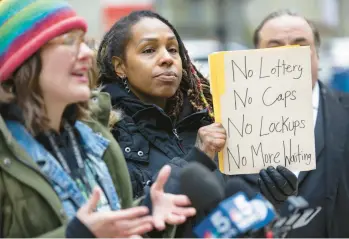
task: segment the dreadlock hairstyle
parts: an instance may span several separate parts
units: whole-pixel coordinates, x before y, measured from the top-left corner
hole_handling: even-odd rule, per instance
[[[170,117],[175,118],[178,116],[182,108],[183,102],[183,94],[187,94],[189,100],[195,111],[207,109],[211,118],[213,119],[212,104],[212,97],[210,90],[209,81],[199,72],[190,59],[183,43],[177,31],[168,21],[158,14],[151,11],[144,10],[142,11],[135,11],[117,21],[106,34],[100,44],[97,57],[97,62],[99,69],[99,83],[103,84],[117,81],[121,84],[122,80],[116,73],[112,61],[112,57],[115,56],[125,60],[125,49],[131,37],[131,27],[144,18],[156,18],[168,26],[173,32],[179,44],[179,52],[182,62],[183,73],[179,89],[176,92],[174,96],[169,99],[165,111]]]

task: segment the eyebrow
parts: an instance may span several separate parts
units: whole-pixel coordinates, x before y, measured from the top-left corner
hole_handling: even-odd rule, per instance
[[[294,38],[293,43],[306,42],[307,42],[307,39],[303,37],[299,37],[295,39]]]
[[[144,42],[156,42],[160,39],[153,37],[145,37],[147,38],[143,38],[139,41],[138,45],[139,45]],[[168,40],[175,40],[176,38],[176,36],[172,36],[168,37]]]
[[[268,45],[272,45],[273,44],[277,45],[281,45],[284,43],[280,40],[276,39],[272,39],[268,41]]]

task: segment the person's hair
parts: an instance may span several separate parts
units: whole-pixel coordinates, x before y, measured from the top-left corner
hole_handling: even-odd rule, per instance
[[[14,103],[20,108],[24,124],[27,129],[31,134],[35,135],[45,130],[49,129],[49,120],[47,117],[44,101],[39,84],[39,78],[42,67],[42,63],[40,55],[40,51],[38,51],[24,62],[12,75],[9,79],[0,84],[0,105],[4,105]],[[70,120],[85,119],[88,115],[88,102],[81,102],[68,106],[64,114],[65,117],[69,117]],[[5,114],[7,113],[0,110],[0,114]],[[4,109],[1,106],[0,109]]]
[[[92,66],[88,72],[89,84],[91,90],[93,90],[99,87],[98,84],[98,80],[99,70],[97,64],[97,59],[98,45],[98,41],[96,41],[96,39],[89,37],[85,37],[86,42],[85,42],[88,46],[93,52],[92,61]]]
[[[321,40],[319,31],[313,23],[313,22],[301,15],[288,9],[283,9],[271,13],[265,17],[255,30],[253,36],[253,43],[255,47],[257,47],[260,41],[260,32],[261,30],[267,22],[273,19],[283,16],[291,16],[298,17],[302,18],[308,23],[312,30],[316,48],[319,48],[321,44]]]
[[[97,52],[95,51],[93,52],[92,61],[92,66],[90,70],[88,71],[89,85],[91,90],[98,88],[98,78],[99,72],[97,64],[97,58],[96,60],[97,54]]]
[[[194,109],[197,111],[207,108],[212,118],[212,97],[210,90],[209,82],[196,68],[190,59],[183,43],[177,31],[168,21],[158,14],[151,11],[135,11],[117,21],[105,35],[101,43],[98,51],[97,62],[99,69],[99,82],[102,84],[118,81],[120,84],[123,80],[116,74],[112,60],[113,56],[115,56],[125,60],[125,50],[128,43],[132,37],[131,32],[131,27],[144,18],[156,18],[168,26],[173,32],[179,44],[179,52],[182,62],[183,73],[179,89],[177,91],[174,96],[169,99],[166,108],[166,112],[169,116],[174,118],[178,117],[183,105],[183,94],[187,94],[190,102]]]

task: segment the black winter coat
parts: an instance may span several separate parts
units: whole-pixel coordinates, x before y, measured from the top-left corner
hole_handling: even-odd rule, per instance
[[[194,112],[188,100],[184,99],[184,106],[180,115],[178,122],[174,122],[161,108],[155,105],[147,104],[142,103],[132,92],[127,93],[121,85],[116,83],[106,85],[102,90],[110,94],[113,108],[121,110],[123,115],[120,121],[112,128],[112,133],[122,149],[128,166],[135,198],[142,196],[147,187],[151,185],[154,177],[165,164],[171,164],[171,160],[175,159],[176,164],[183,166],[188,162],[193,161],[199,161],[203,163],[212,170],[216,170],[221,180],[223,180],[222,176],[216,168],[216,164],[205,154],[194,147],[197,134],[199,128],[212,122],[206,110],[198,112]],[[174,193],[179,189],[171,188],[169,192]],[[178,158],[181,158],[187,162],[178,163]]]
[[[121,120],[116,123],[112,130],[112,133],[119,144],[124,153],[132,183],[134,197],[137,198],[143,196],[157,176],[160,169],[166,164],[170,165],[172,169],[170,178],[165,186],[165,192],[176,194],[181,194],[179,180],[181,169],[186,166],[189,162],[194,161],[199,162],[211,170],[215,172],[222,185],[225,183],[224,178],[217,168],[216,163],[209,158],[206,154],[194,147],[197,134],[199,128],[212,123],[207,111],[194,112],[188,100],[184,98],[184,106],[177,122],[174,122],[159,106],[142,103],[132,92],[127,93],[121,84],[107,84],[102,90],[110,94],[112,105],[114,109],[122,110],[122,115]],[[195,236],[192,231],[194,226],[205,217],[206,212],[201,211],[197,211],[196,217],[192,218],[177,228],[176,237],[194,238]],[[151,205],[149,197],[144,200],[143,204],[149,207]],[[154,237],[160,237],[161,235],[154,232],[149,236]]]

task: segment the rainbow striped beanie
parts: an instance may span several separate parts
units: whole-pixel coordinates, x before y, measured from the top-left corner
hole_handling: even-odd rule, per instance
[[[81,29],[86,32],[87,26],[85,20],[77,16],[76,13],[66,1],[60,0],[0,0],[0,82],[7,80],[15,70],[46,43],[50,40],[73,29]]]

